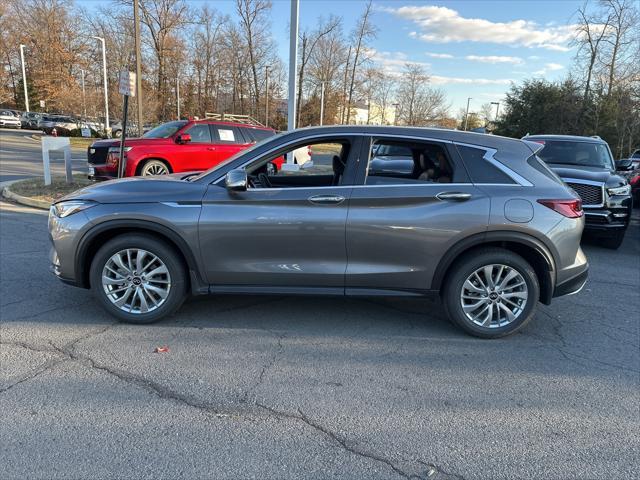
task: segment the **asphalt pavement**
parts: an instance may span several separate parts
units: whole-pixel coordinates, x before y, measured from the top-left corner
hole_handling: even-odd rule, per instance
[[[188,301],[177,314],[155,325],[135,326],[117,323],[97,305],[90,292],[63,285],[48,272],[46,213],[2,202],[0,209],[0,474],[3,479],[33,478],[274,479],[324,478],[387,479],[640,479],[639,421],[640,417],[640,220],[637,213],[622,249],[614,252],[589,243],[584,246],[591,264],[590,280],[578,295],[556,299],[551,306],[540,305],[535,319],[519,334],[493,342],[469,337],[447,322],[437,300],[416,300],[223,296]],[[157,346],[169,346],[167,353],[153,353]]]
[[[0,183],[2,182],[44,175],[43,169],[41,143],[39,139],[32,138],[41,136],[42,132],[33,130],[13,129],[0,128]],[[87,172],[87,158],[86,149],[82,147],[72,146],[72,169],[77,172]],[[53,174],[58,175],[65,175],[63,152],[50,152],[50,161]]]

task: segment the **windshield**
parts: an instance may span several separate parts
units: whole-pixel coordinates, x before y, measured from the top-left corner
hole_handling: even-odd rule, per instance
[[[143,134],[143,138],[169,138],[189,122],[185,121],[173,121],[158,126],[154,128]]]
[[[567,141],[551,141],[545,140],[543,149],[537,154],[545,163],[552,164],[561,164],[603,168],[614,170],[614,164],[611,154],[607,145],[602,143],[598,143]]]
[[[205,176],[219,169],[224,167],[238,158],[246,154],[249,154],[255,150],[279,137],[283,133],[277,133],[254,144],[250,147],[246,149],[241,150],[234,155],[222,162],[216,165],[210,169],[203,172],[196,177],[190,178],[189,181],[195,180]]]

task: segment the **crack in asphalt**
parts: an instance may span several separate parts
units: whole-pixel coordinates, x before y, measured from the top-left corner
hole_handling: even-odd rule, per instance
[[[303,422],[308,426],[328,437],[335,443],[344,450],[355,455],[382,463],[388,466],[397,474],[407,479],[426,480],[430,478],[428,473],[423,476],[408,473],[400,468],[390,460],[380,455],[374,453],[361,450],[349,444],[346,439],[333,432],[319,423],[311,419],[299,409],[297,414],[281,411],[258,402],[255,405],[277,417]],[[438,472],[442,471],[436,468]]]
[[[275,351],[272,354],[269,359],[262,367],[257,379],[251,387],[245,391],[240,400],[241,403],[247,403],[249,395],[254,392],[262,385],[264,378],[266,374],[275,364],[280,355],[284,352],[284,347],[282,342],[286,336],[285,334],[277,334],[277,342]]]

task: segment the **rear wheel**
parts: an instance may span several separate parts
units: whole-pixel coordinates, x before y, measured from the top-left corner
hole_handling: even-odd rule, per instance
[[[146,235],[137,234],[117,237],[109,241],[99,250],[92,261],[90,275],[91,289],[105,309],[110,313],[125,322],[140,324],[150,323],[176,311],[182,303],[186,295],[186,279],[185,268],[178,253],[167,244]]]
[[[142,167],[140,173],[142,176],[159,175],[165,175],[170,173],[169,166],[168,168],[167,164],[160,160],[147,160]]]
[[[613,233],[608,237],[601,239],[601,243],[605,248],[614,249],[618,249],[622,245],[624,238],[625,230],[621,230]]]
[[[444,307],[449,317],[453,322],[472,335],[484,338],[496,338],[511,334],[524,327],[533,317],[539,296],[539,283],[534,270],[523,258],[507,250],[492,248],[488,248],[474,251],[462,257],[453,265],[445,282],[443,293]]]

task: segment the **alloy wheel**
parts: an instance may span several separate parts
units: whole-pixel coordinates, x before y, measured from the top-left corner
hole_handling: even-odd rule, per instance
[[[111,256],[104,265],[101,278],[102,286],[107,297],[116,307],[125,312],[135,314],[143,314],[154,311],[165,302],[171,289],[171,278],[168,268],[160,258],[152,253],[142,249],[131,248],[119,251]]]
[[[165,175],[169,173],[168,169],[164,163],[160,162],[153,161],[146,164],[142,171],[142,176],[159,175]]]
[[[528,289],[524,277],[514,268],[506,265],[498,264],[490,264],[479,268],[469,275],[463,284],[460,296],[462,308],[467,318],[477,325],[486,328],[497,328],[506,326],[516,320],[524,311],[528,298]]]

